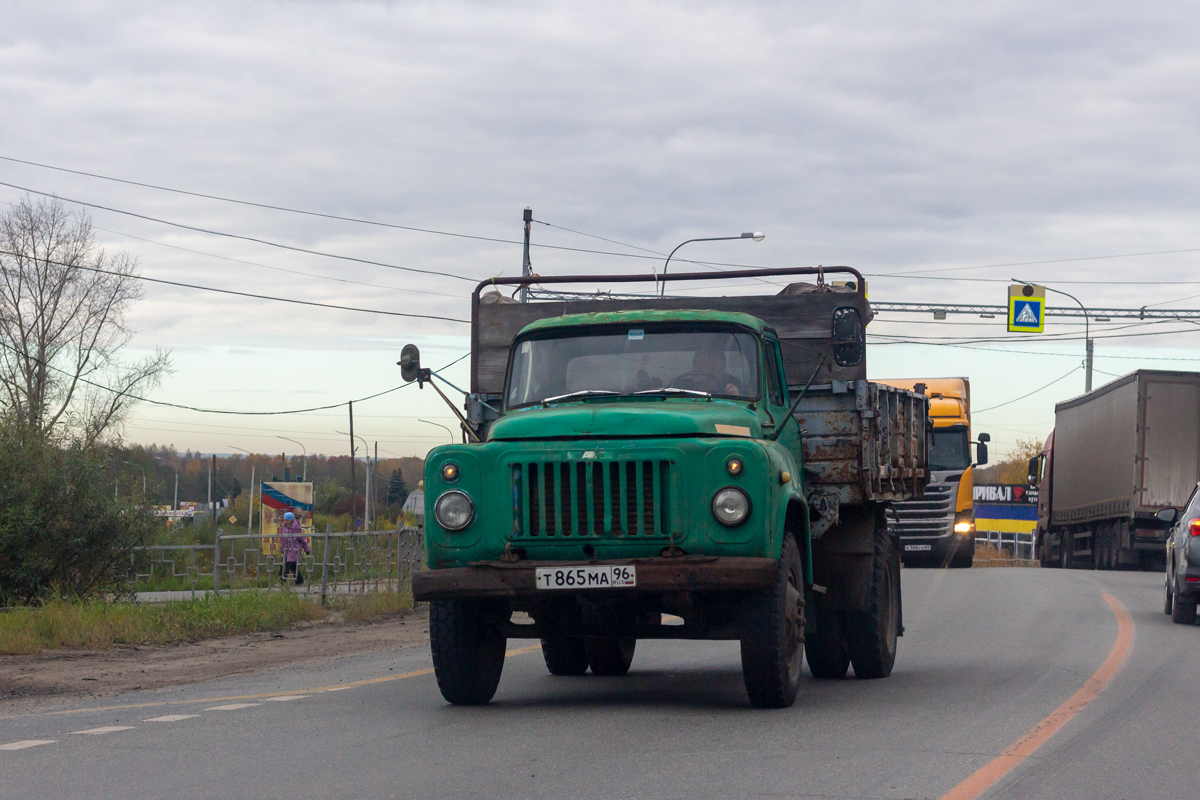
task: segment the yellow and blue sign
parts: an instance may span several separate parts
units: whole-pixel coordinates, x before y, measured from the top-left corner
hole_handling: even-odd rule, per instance
[[[1017,284],[1009,286],[1008,312],[1008,332],[1040,333],[1044,331],[1045,303],[1046,287],[1029,284]]]

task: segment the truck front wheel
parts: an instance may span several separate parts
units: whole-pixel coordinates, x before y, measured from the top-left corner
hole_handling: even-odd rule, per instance
[[[583,639],[579,637],[557,636],[550,636],[541,638],[541,648],[548,671],[554,676],[579,676],[585,674],[588,668],[588,658]]]
[[[846,612],[844,625],[847,644],[856,677],[862,679],[884,678],[890,675],[895,661],[900,621],[900,578],[892,539],[886,532],[876,529],[872,576],[868,591],[869,599],[867,610]]]
[[[785,537],[775,585],[770,589],[754,593],[746,601],[741,640],[741,655],[744,683],[752,705],[758,708],[784,708],[792,705],[798,692],[804,652],[804,607],[802,563],[795,541],[790,535]]]
[[[464,599],[430,601],[430,641],[435,674],[440,691],[448,702],[458,705],[480,705],[488,703],[495,694],[504,664],[507,641],[502,628],[505,616],[480,601]]]

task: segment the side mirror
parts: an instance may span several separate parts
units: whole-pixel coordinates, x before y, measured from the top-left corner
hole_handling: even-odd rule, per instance
[[[403,347],[401,355],[401,360],[397,362],[401,369],[402,378],[406,383],[410,383],[419,378],[420,372],[419,350],[417,346],[413,344],[408,344]]]
[[[976,463],[977,466],[982,466],[988,463],[988,450],[986,442],[981,437],[977,444]]]
[[[1157,519],[1168,524],[1174,524],[1179,518],[1180,514],[1178,509],[1169,507],[1158,510],[1155,515]]]
[[[832,338],[834,359],[838,366],[854,366],[860,364],[863,358],[865,349],[865,333],[859,312],[855,307],[841,307],[834,310],[832,325]]]
[[[1040,481],[1041,459],[1040,455],[1029,460],[1027,468],[1027,483],[1031,486],[1038,486]]]
[[[978,436],[978,442],[985,443],[990,442],[990,434],[986,433],[980,433]]]

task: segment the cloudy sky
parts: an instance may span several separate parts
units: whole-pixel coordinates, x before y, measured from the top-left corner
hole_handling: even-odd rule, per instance
[[[577,252],[570,247],[641,256],[668,251],[682,239],[762,230],[767,239],[690,245],[679,255],[730,265],[850,264],[869,274],[871,299],[1001,303],[1012,276],[1072,292],[1090,307],[1195,308],[1199,294],[1200,40],[1195,7],[1188,3],[1042,2],[971,4],[647,3],[5,3],[0,49],[0,157],[216,196],[401,226],[370,225],[223,202],[0,159],[0,203],[13,203],[27,190],[85,203],[104,247],[133,254],[148,277],[347,306],[464,319],[473,280],[520,272],[521,209],[534,208],[534,265],[538,273],[649,271],[652,259]],[[448,364],[468,352],[467,327],[459,323],[306,307],[151,284],[130,317],[139,331],[131,356],[160,346],[173,351],[175,371],[152,398],[208,408],[260,411],[311,407],[364,397],[401,384],[395,362],[402,344],[418,342],[428,364]],[[1053,423],[1053,404],[1083,390],[1081,325],[1050,318],[1046,341],[1004,333],[1003,320],[883,314],[871,327],[870,372],[874,377],[969,375],[981,430],[990,430],[1002,454],[1018,437],[1044,437]],[[142,405],[125,431],[129,440],[216,452],[294,450],[280,435],[299,439],[310,452],[346,453],[344,410],[271,418],[221,416]],[[1200,329],[1189,323],[1139,324],[1095,324],[1097,385],[1138,367],[1200,369]],[[387,454],[421,454],[448,435],[421,419],[452,426],[452,417],[431,392],[408,388],[356,405],[356,430]],[[747,280],[728,292],[775,291]],[[465,361],[446,373],[465,384]]]

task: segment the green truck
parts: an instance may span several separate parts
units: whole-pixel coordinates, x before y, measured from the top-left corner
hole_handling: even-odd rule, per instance
[[[866,381],[864,328],[871,316],[861,275],[847,267],[743,270],[737,273],[501,278],[478,285],[472,297],[471,385],[461,418],[465,443],[435,447],[426,458],[425,569],[413,576],[414,597],[429,603],[431,647],[438,686],[451,704],[487,704],[497,690],[509,638],[539,638],[547,669],[554,675],[623,675],[629,670],[637,639],[740,640],[745,688],[755,707],[787,707],[796,699],[805,654],[813,677],[844,678],[851,663],[859,679],[890,675],[903,629],[898,544],[885,522],[888,503],[921,497],[928,478],[928,400],[923,394]],[[564,294],[546,288],[557,285],[711,280],[722,278],[809,278],[768,296],[690,297],[606,293]],[[405,379],[427,383],[436,378],[409,344],[400,361]],[[538,284],[527,302],[513,302],[497,289]],[[852,276],[843,286],[825,282],[830,273]],[[664,613],[684,620],[664,625]]]

